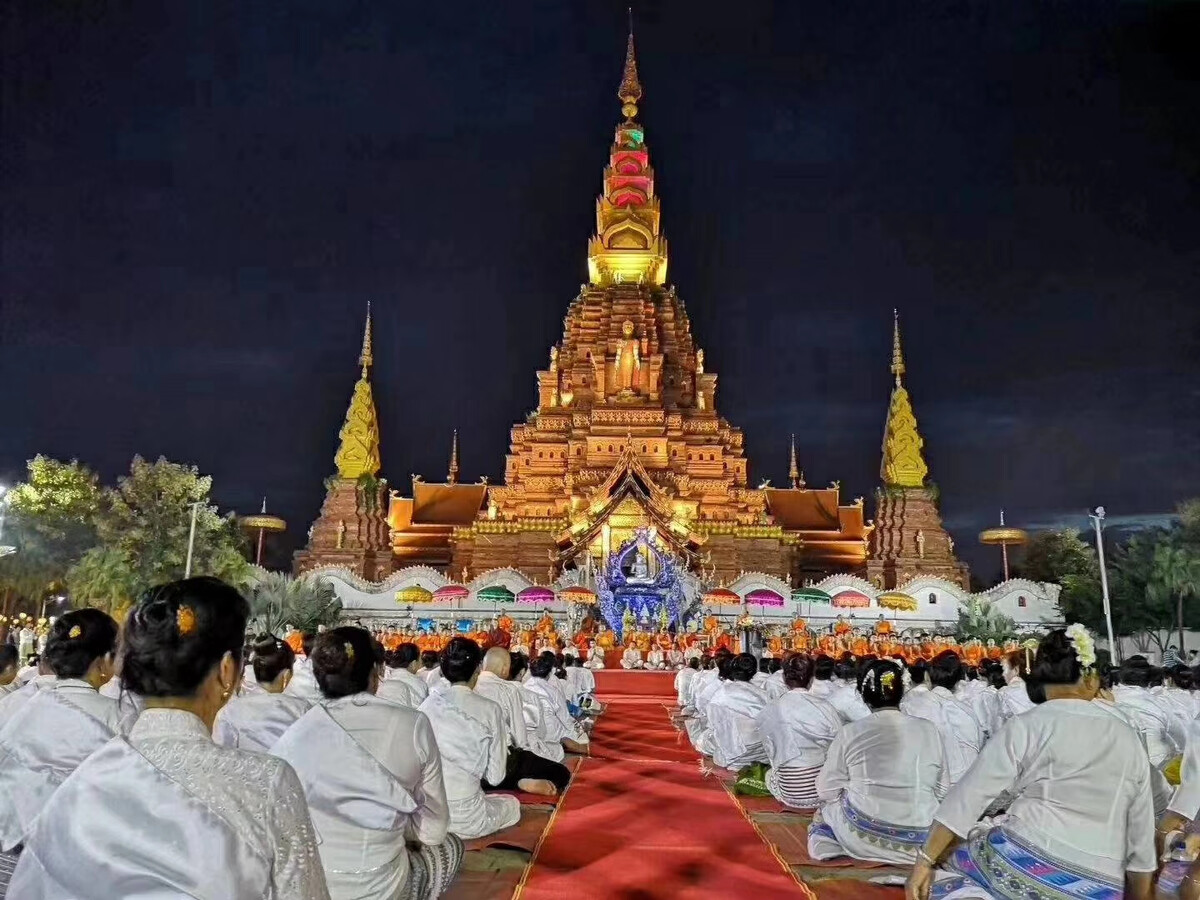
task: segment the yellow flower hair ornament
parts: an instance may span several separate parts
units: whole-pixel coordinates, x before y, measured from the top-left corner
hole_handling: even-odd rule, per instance
[[[196,629],[196,617],[194,611],[191,607],[182,604],[178,609],[176,615],[176,623],[178,632],[182,636],[186,636]]]
[[[880,681],[882,688],[889,690],[894,686],[896,678],[896,673],[893,671],[885,671],[880,677]]]
[[[78,625],[73,625],[69,630],[68,635],[67,635],[69,639],[78,639],[82,634],[82,628]]]
[[[348,642],[344,642],[343,647],[347,660],[351,662],[354,660],[355,656],[354,648],[352,644]]]

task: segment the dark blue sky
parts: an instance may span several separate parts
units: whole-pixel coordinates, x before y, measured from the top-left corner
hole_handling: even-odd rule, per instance
[[[585,247],[614,124],[625,28],[624,4],[599,2],[330,3],[318,0],[98,4],[13,0],[3,5],[2,247],[0,295],[1,474],[14,479],[34,452],[84,459],[111,479],[135,453],[194,462],[214,476],[220,502],[247,511],[264,493],[300,536],[317,513],[352,384],[365,304],[372,300],[377,322],[375,387],[383,429],[384,475],[405,490],[411,472],[443,476],[451,428],[459,427],[464,477],[501,477],[509,427],[535,404],[535,379],[585,271]],[[634,5],[646,131],[672,250],[671,271],[718,383],[718,410],[745,430],[753,478],[785,482],[787,434],[795,430],[810,483],[841,479],[847,498],[872,491],[887,398],[891,308],[900,307],[914,401],[947,522],[971,562],[983,562],[973,536],[1005,506],[1013,523],[1056,524],[1102,502],[1113,516],[1147,518],[1200,491],[1200,52],[1200,4],[972,2],[910,4],[664,1]]]

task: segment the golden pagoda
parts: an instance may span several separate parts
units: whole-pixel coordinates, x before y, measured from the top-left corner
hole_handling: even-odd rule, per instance
[[[734,580],[741,571],[760,571],[795,581],[836,571],[863,571],[869,532],[861,501],[842,506],[837,486],[808,490],[796,468],[790,489],[750,488],[742,432],[716,413],[717,376],[705,368],[704,353],[694,339],[684,302],[666,281],[669,251],[661,227],[661,206],[637,105],[643,95],[631,33],[618,95],[624,119],[617,125],[596,208],[596,230],[587,247],[588,280],[568,307],[561,340],[549,349],[548,366],[537,373],[537,408],[512,429],[503,485],[457,484],[457,465],[445,484],[428,484],[414,477],[412,498],[394,497],[389,514],[397,565],[429,564],[465,579],[494,568],[515,567],[538,581],[555,577],[565,568],[597,564],[641,528],[649,529],[654,541],[714,579]]]
[[[928,466],[923,456],[924,444],[903,378],[906,369],[901,345],[898,311],[894,310],[892,368],[894,380],[884,431],[880,468],[881,486],[877,489],[875,526],[871,538],[871,555],[867,565],[868,577],[879,589],[893,589],[919,575],[935,575],[969,589],[969,573],[966,566],[954,557],[952,540],[944,529],[938,508],[936,488],[927,483]]]
[[[369,305],[359,359],[360,372],[339,437],[339,445],[334,458],[337,473],[326,481],[326,496],[318,518],[310,529],[307,545],[294,556],[294,570],[298,573],[326,565],[343,566],[370,580],[382,579],[393,570],[387,515],[388,493],[387,482],[377,477],[381,465],[378,421],[369,375],[373,363],[371,314]]]

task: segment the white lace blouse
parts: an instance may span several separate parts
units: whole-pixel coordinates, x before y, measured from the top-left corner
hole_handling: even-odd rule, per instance
[[[329,900],[306,800],[294,770],[282,760],[264,754],[217,746],[200,718],[183,710],[150,708],[139,717],[127,741],[117,737],[83,763],[52,798],[34,826],[10,886],[10,897],[94,898],[163,896],[164,889],[204,898],[230,896],[276,900]]]

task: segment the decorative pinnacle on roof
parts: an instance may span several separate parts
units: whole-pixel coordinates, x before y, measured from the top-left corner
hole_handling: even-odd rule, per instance
[[[789,474],[790,485],[792,489],[804,489],[805,483],[803,473],[798,466],[794,433],[791,437],[790,451]]]
[[[459,471],[457,430],[455,429],[452,435],[452,446],[448,476],[448,483],[453,484],[457,483],[457,480]]]
[[[893,357],[891,370],[895,377],[895,383],[891,396],[885,429],[881,467],[881,478],[888,487],[923,488],[928,472],[928,468],[922,453],[924,442],[919,430],[908,393],[901,380],[905,368],[901,349],[898,320],[898,312],[894,311]]]
[[[373,365],[372,340],[372,323],[370,303],[368,300],[367,313],[363,341],[359,361],[364,377],[367,375],[367,369]]]
[[[374,476],[381,468],[378,422],[369,377],[369,367],[373,364],[371,320],[369,304],[360,358],[361,374],[355,386],[343,426],[339,434],[340,443],[334,458],[340,478],[355,480],[364,475]]]
[[[893,354],[892,359],[891,371],[895,376],[897,385],[901,384],[901,377],[905,371],[905,366],[902,352],[899,326],[898,319],[898,310],[894,308]]]
[[[627,51],[622,79],[617,94],[618,98],[623,102],[622,111],[628,120],[632,121],[638,113],[637,103],[644,93],[638,77],[634,40],[631,23],[627,44]]]

